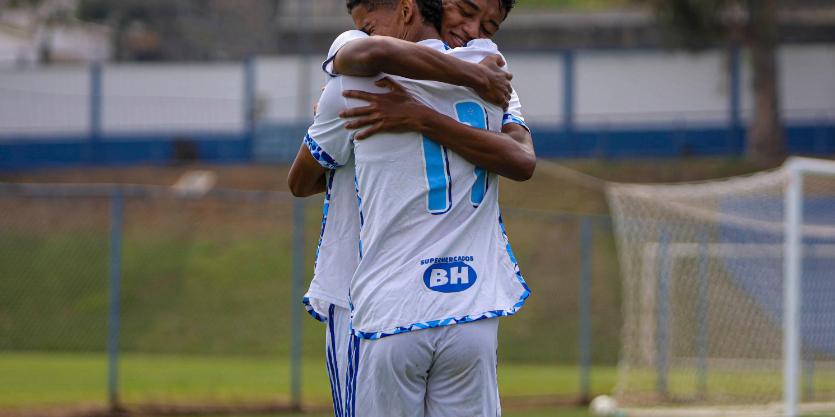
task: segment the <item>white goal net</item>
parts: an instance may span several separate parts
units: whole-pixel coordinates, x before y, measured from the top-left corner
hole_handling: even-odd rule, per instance
[[[795,415],[795,407],[804,415],[835,415],[835,175],[835,163],[797,159],[774,171],[725,180],[677,185],[610,184],[608,195],[615,224],[623,284],[623,316],[622,347],[616,396],[622,406],[648,410],[666,408],[665,417],[689,410],[698,415]],[[796,264],[797,286],[792,292],[791,279],[787,280],[792,250],[801,256]],[[795,196],[801,226],[791,228],[789,202]],[[800,162],[810,162],[819,169],[796,169]],[[796,194],[786,194],[792,184],[800,184]],[[798,309],[787,303],[795,293]],[[799,240],[792,246],[792,229]],[[795,316],[784,312],[798,311]]]

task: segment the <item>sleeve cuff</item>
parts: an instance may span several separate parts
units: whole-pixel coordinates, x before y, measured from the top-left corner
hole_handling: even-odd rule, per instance
[[[333,62],[335,58],[335,55],[330,57],[322,63],[322,70],[330,77],[337,77],[338,75],[339,74],[335,74],[332,70],[333,66]]]
[[[502,125],[513,123],[517,124],[521,126],[530,132],[530,129],[523,118],[512,115],[513,114],[506,113],[503,118]]]
[[[342,166],[342,164],[337,163],[330,155],[325,152],[313,138],[309,134],[305,136],[303,143],[306,145],[314,159],[321,165],[327,169],[336,169]]]

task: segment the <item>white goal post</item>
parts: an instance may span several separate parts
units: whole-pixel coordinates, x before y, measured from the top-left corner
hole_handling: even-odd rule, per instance
[[[787,417],[796,417],[798,413],[800,382],[800,309],[802,269],[801,264],[803,257],[803,192],[804,176],[809,174],[830,176],[835,178],[835,162],[804,158],[791,158],[786,165],[789,177],[785,195],[786,214],[785,219],[785,251],[784,266],[785,270],[784,307],[785,311],[784,322],[784,394],[784,412]]]
[[[780,169],[737,178],[688,184],[610,184],[607,190],[614,222],[623,281],[623,340],[616,397],[636,415],[654,415],[663,407],[668,415],[776,415],[796,417],[801,413],[835,412],[835,161],[791,157]]]

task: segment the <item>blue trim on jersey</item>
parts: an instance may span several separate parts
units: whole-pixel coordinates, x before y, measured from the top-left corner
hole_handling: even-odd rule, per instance
[[[314,261],[314,271],[317,265],[321,247],[326,229],[327,220],[328,216],[335,170],[331,170],[327,173],[326,178],[327,186],[324,199],[320,233],[316,249]],[[302,301],[307,312],[315,319],[322,322],[327,322],[328,320],[316,311],[310,302],[309,297],[305,296]]]
[[[342,392],[339,377],[339,370],[337,358],[337,354],[338,350],[336,346],[337,340],[335,337],[334,324],[334,315],[335,305],[331,304],[329,308],[328,317],[328,321],[329,339],[331,343],[327,345],[327,365],[332,394],[332,398],[335,417],[344,417],[344,411],[342,405]]]
[[[360,339],[353,334],[352,333],[348,351],[348,368],[346,378],[346,386],[345,409],[344,408],[345,417],[356,417],[356,409],[355,405],[356,393],[356,386],[359,363],[359,357]]]
[[[506,234],[506,230],[500,213],[498,220],[499,226],[506,244],[506,252],[513,265],[515,276],[522,286],[524,290],[520,297],[511,309],[507,310],[493,310],[477,314],[416,323],[406,326],[401,326],[393,329],[376,332],[365,332],[354,329],[353,332],[359,338],[373,340],[417,330],[427,329],[472,322],[486,319],[511,316],[515,314],[523,307],[531,292],[522,275]]]
[[[315,310],[310,302],[310,297],[304,297],[302,302],[306,310],[310,316],[319,321],[324,323],[328,321],[328,319],[317,312]]]
[[[530,129],[524,120],[524,119],[520,118],[508,113],[505,113],[503,117],[502,124],[503,125],[511,123],[515,123],[520,125],[530,132]]]
[[[325,151],[319,145],[308,133],[304,138],[303,142],[307,147],[315,160],[326,169],[335,169],[344,165],[338,163]]]
[[[360,224],[360,230],[361,232],[364,225],[364,215],[362,209],[362,200],[359,189],[358,180],[356,173],[354,177],[355,190],[357,198]],[[360,236],[358,244],[360,246],[358,247],[359,251],[359,258],[362,259],[363,253],[363,248],[362,239]]]
[[[360,339],[356,338],[353,338],[354,356],[354,368],[355,370],[353,378],[353,393],[351,405],[351,416],[354,417],[356,416],[356,397],[357,377],[359,370],[360,344]]]
[[[325,233],[330,203],[333,183],[336,171],[332,169],[326,175],[326,183],[327,185],[324,199],[320,233],[316,249],[314,261],[314,269],[317,267],[320,250]]]
[[[521,308],[525,301],[530,295],[531,291],[523,277],[516,258],[513,252],[508,238],[506,233],[506,229],[502,219],[501,213],[500,212],[498,220],[502,235],[506,243],[506,251],[514,267],[515,273],[518,280],[525,290],[524,294],[513,308]]]

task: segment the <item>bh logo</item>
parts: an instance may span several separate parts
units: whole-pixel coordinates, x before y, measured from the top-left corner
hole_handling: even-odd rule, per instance
[[[455,262],[453,263],[439,263],[430,265],[424,274],[424,284],[431,290],[444,293],[452,293],[465,291],[475,284],[477,277],[476,271],[464,262]]]

